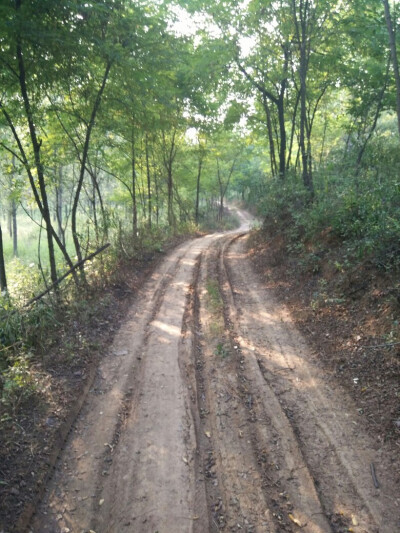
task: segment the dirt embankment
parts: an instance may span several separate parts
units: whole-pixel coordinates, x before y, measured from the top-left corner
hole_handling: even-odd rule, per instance
[[[297,327],[315,352],[324,371],[345,389],[356,403],[359,422],[366,426],[378,446],[394,459],[392,467],[396,474],[400,489],[400,462],[398,458],[400,450],[400,349],[399,338],[400,298],[397,272],[379,269],[373,261],[367,260],[356,266],[343,268],[343,255],[340,242],[325,242],[325,252],[318,260],[318,264],[307,265],[307,254],[296,255],[287,252],[287,244],[281,235],[274,236],[261,232],[253,234],[250,240],[249,256],[255,269],[281,302],[286,304]]]

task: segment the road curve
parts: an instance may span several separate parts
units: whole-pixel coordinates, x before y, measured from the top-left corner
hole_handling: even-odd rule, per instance
[[[399,512],[400,498],[389,472],[376,489],[370,475],[370,463],[380,465],[379,451],[359,423],[353,402],[321,370],[318,361],[292,323],[287,311],[255,274],[246,255],[246,237],[252,218],[239,210],[242,225],[239,230],[190,240],[169,254],[142,287],[107,356],[100,365],[96,381],[62,451],[46,495],[31,524],[32,533],[88,533],[200,533],[226,531],[256,532],[363,533],[394,533],[400,530]]]

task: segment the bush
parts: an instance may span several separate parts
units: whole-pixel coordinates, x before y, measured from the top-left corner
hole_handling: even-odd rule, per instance
[[[347,249],[352,251],[359,258],[374,256],[378,263],[385,268],[400,268],[400,158],[397,140],[391,142],[376,138],[367,151],[361,167],[357,169],[348,165],[342,165],[336,160],[320,171],[314,173],[315,197],[311,203],[300,180],[291,174],[285,182],[274,179],[267,183],[266,194],[258,203],[258,207],[265,220],[265,225],[275,226],[277,230],[285,231],[292,251],[302,251],[302,244],[311,242],[313,249],[326,245],[323,241],[327,234],[347,244]]]

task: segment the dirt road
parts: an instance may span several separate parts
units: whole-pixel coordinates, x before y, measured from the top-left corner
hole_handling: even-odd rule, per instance
[[[353,402],[320,370],[318,355],[312,353],[292,323],[288,313],[254,273],[246,256],[246,233],[251,219],[241,212],[242,226],[237,233],[212,235],[187,242],[171,253],[143,286],[110,351],[101,364],[96,382],[68,439],[45,498],[32,523],[32,532],[161,533],[200,533],[224,531],[259,532],[341,532],[394,533],[400,530],[400,498],[386,461],[362,427]]]

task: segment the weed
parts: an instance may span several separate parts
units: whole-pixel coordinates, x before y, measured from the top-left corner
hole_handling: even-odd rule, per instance
[[[325,304],[326,304],[329,299],[328,292],[327,294],[327,289],[328,281],[323,278],[321,278],[318,282],[318,289],[317,291],[313,293],[313,297],[311,301],[311,308],[315,311]]]
[[[218,342],[214,351],[214,353],[215,355],[220,357],[225,358],[229,355],[229,351],[227,346],[222,342]]]
[[[21,403],[29,400],[36,391],[36,384],[31,371],[29,363],[29,355],[16,357],[11,365],[1,373],[1,412],[2,418],[6,413],[6,419],[10,414],[15,415]]]
[[[208,298],[208,302],[210,309],[213,313],[218,313],[222,311],[223,307],[223,303],[222,298],[220,293],[218,281],[209,278],[206,282],[206,287]]]

